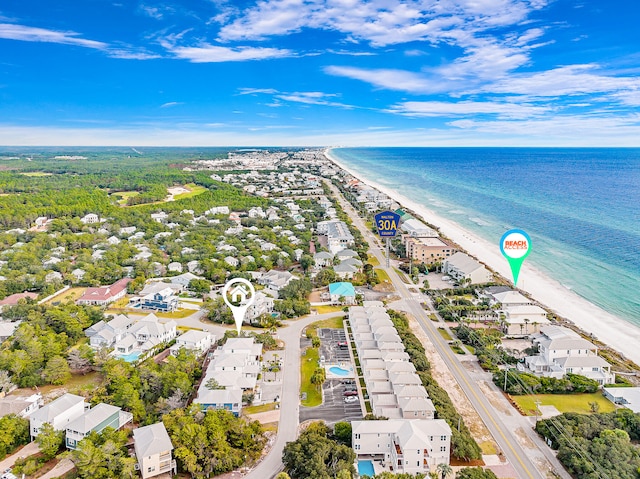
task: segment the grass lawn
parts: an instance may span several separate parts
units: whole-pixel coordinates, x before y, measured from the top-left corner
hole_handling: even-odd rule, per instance
[[[314,329],[323,328],[342,329],[344,326],[344,316],[338,316],[338,317],[326,319],[312,323],[309,327]]]
[[[80,374],[76,374],[72,375],[71,379],[63,385],[47,385],[38,387],[39,391],[44,395],[45,395],[52,391],[64,388],[71,392],[75,391],[79,392],[83,390],[90,392],[95,390],[103,381],[103,377],[97,370],[84,375]]]
[[[196,196],[207,191],[207,188],[199,185],[192,184],[188,184],[183,186],[191,191],[186,193],[182,193],[174,196],[174,200],[179,200]]]
[[[306,355],[301,356],[301,387],[300,392],[307,395],[306,399],[301,402],[303,406],[310,407],[319,406],[322,402],[322,397],[321,388],[317,387],[311,383],[311,378],[315,370],[318,366],[319,352],[317,348],[308,348],[306,351]]]
[[[600,392],[588,394],[548,394],[521,396],[510,396],[527,415],[534,416],[536,408],[535,401],[539,400],[542,405],[550,405],[555,406],[561,413],[570,412],[585,414],[592,413],[589,403],[598,402],[600,413],[610,412],[615,410],[615,406],[602,395]]]
[[[253,406],[243,407],[242,412],[245,414],[254,414],[275,410],[276,403],[272,402],[260,405]]]
[[[412,284],[408,278],[405,273],[400,270],[396,268],[394,268],[394,270],[398,275],[403,282],[407,284]]]
[[[373,266],[379,266],[380,264],[378,259],[373,255],[370,254],[369,253],[367,262]]]
[[[442,328],[438,328],[438,331],[443,338],[448,341],[452,340],[453,339],[449,333],[448,332],[448,331]]]
[[[318,314],[324,314],[329,313],[338,312],[342,311],[343,307],[341,306],[315,306],[311,308],[316,310]]]
[[[140,194],[138,191],[124,191],[120,192],[116,192],[112,194],[112,196],[118,197],[117,203],[122,206],[126,206],[129,198],[136,196]]]
[[[485,441],[479,444],[479,445],[484,455],[493,455],[497,454],[497,450],[494,442],[492,441]]]
[[[377,268],[374,269],[374,270],[379,281],[382,283],[386,282],[391,283],[389,276],[385,270]]]
[[[73,287],[47,301],[47,304],[51,304],[57,302],[61,303],[69,301],[74,301],[81,297],[87,288],[83,287]]]
[[[193,314],[197,312],[196,310],[188,309],[179,309],[173,312],[154,312],[155,315],[160,318],[164,318],[179,319],[184,318]]]

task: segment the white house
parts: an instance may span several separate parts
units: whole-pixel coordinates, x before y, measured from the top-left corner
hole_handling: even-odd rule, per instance
[[[41,393],[37,393],[26,397],[24,396],[14,396],[12,395],[6,396],[0,399],[0,417],[11,414],[15,414],[21,417],[25,418],[41,407],[43,403],[43,399]]]
[[[292,280],[296,277],[287,271],[271,270],[263,275],[258,281],[260,285],[261,284],[274,291],[278,291],[285,286]]]
[[[196,352],[197,354],[201,354],[209,350],[215,340],[215,336],[208,332],[195,330],[189,330],[176,338],[176,342],[170,349],[172,355],[176,355],[179,349],[182,348]]]
[[[526,336],[532,334],[539,333],[541,328],[550,324],[545,310],[538,306],[534,305],[519,305],[517,306],[510,306],[504,307],[500,310],[502,327],[503,332],[508,336]]]
[[[181,263],[177,262],[170,262],[167,267],[168,271],[173,272],[177,272],[181,273],[183,270]]]
[[[92,224],[97,223],[99,222],[99,218],[98,214],[90,213],[86,215],[80,220],[83,224]]]
[[[84,414],[85,410],[88,406],[83,397],[67,393],[50,403],[33,412],[30,417],[30,430],[31,438],[34,439],[39,433],[42,427],[46,423],[51,424],[56,431],[65,430],[69,423]]]
[[[444,273],[459,281],[466,280],[473,284],[484,283],[488,282],[492,280],[492,273],[481,264],[466,254],[461,252],[458,252],[447,258],[444,264]]]
[[[519,369],[542,376],[561,378],[568,373],[579,374],[595,380],[601,385],[615,383],[615,374],[611,373],[611,367],[609,363],[597,355],[598,348],[594,344],[583,338],[570,329],[554,325],[541,328],[540,334],[534,336],[532,341],[534,345],[538,345],[539,351],[538,355],[525,357],[524,366],[519,365]]]
[[[390,419],[383,421],[352,421],[352,446],[357,456],[381,461],[387,467],[392,468],[393,473],[426,474],[436,471],[437,465],[441,463],[449,464],[450,446],[452,432],[446,421],[441,419],[431,420],[420,420]]]
[[[141,472],[142,479],[145,479],[167,473],[176,473],[176,462],[172,458],[172,454],[173,446],[164,424],[161,422],[139,428],[133,430],[134,447],[137,460],[136,468]]]

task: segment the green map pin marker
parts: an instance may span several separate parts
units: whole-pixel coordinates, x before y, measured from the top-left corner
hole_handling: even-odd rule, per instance
[[[502,253],[508,260],[512,273],[514,286],[518,285],[517,284],[519,273],[523,262],[530,252],[531,248],[531,241],[529,236],[525,231],[518,229],[513,229],[506,232],[502,237],[500,241],[500,248]]]

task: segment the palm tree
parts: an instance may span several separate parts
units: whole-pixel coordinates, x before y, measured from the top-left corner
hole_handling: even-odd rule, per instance
[[[441,475],[441,479],[445,479],[450,475],[453,473],[452,467],[445,463],[441,463],[437,465],[436,471]]]
[[[530,319],[526,318],[524,319],[525,325],[525,334],[528,334],[528,325],[530,321]]]

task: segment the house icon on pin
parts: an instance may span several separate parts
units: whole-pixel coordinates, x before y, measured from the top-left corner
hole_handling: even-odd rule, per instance
[[[249,292],[243,284],[239,284],[232,289],[229,294],[231,297],[234,303],[242,303],[246,302]]]

